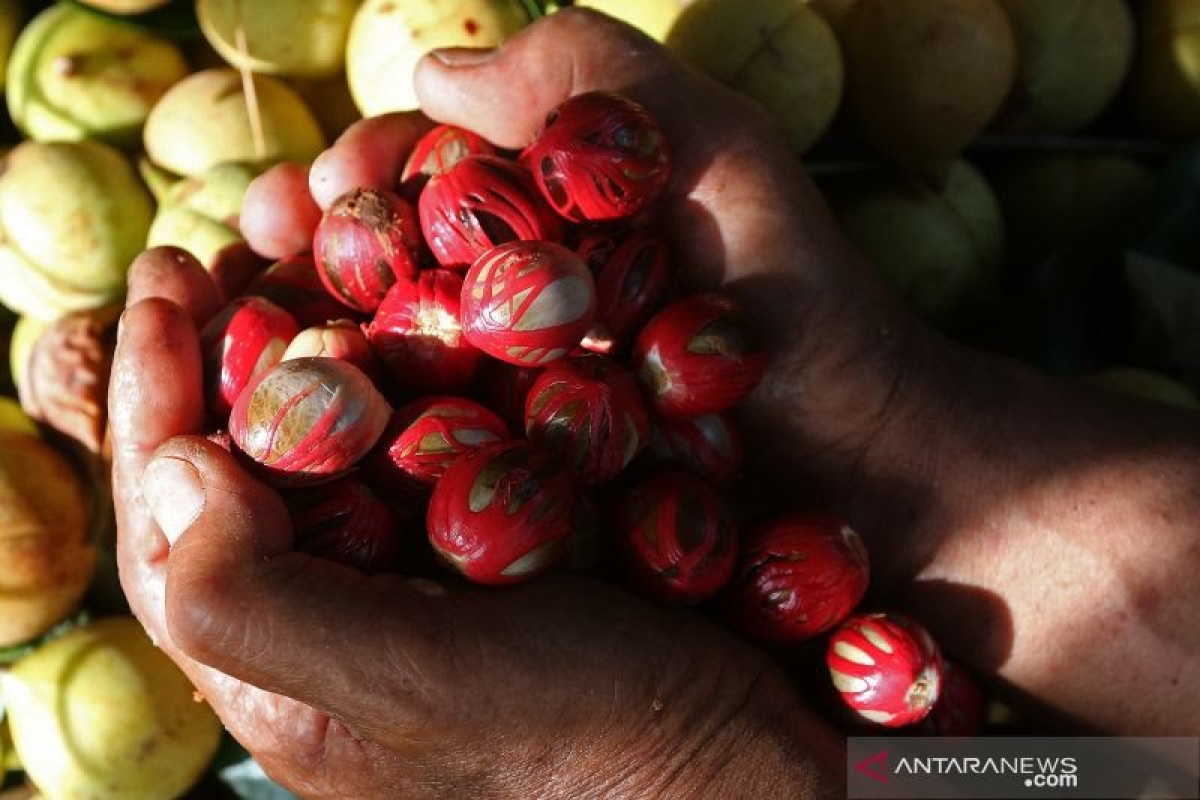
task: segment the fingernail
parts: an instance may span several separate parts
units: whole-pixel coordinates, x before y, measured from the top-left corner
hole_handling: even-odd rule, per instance
[[[201,476],[191,463],[182,459],[168,456],[155,459],[146,468],[142,477],[142,495],[169,544],[173,546],[179,537],[199,516],[205,506],[205,491]]]
[[[484,64],[492,60],[498,52],[498,48],[483,48],[451,47],[431,50],[431,54],[444,65],[452,68],[471,67]]]

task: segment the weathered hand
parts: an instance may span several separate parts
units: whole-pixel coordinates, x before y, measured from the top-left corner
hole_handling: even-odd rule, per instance
[[[197,324],[216,310],[215,290],[196,264],[141,261],[130,274],[130,306],[123,319],[110,396],[122,583],[136,612],[160,646],[185,669],[225,723],[275,777],[304,796],[361,797],[442,794],[566,795],[671,792],[837,793],[838,738],[806,711],[765,656],[693,614],[654,608],[613,587],[578,577],[554,576],[504,591],[466,590],[395,576],[365,577],[355,570],[294,552],[288,516],[277,494],[248,475],[228,454],[200,437],[203,415]],[[472,126],[502,145],[529,137],[548,108],[575,91],[601,87],[626,90],[659,112],[678,144],[675,231],[694,229],[695,281],[736,285],[761,314],[787,315],[761,280],[805,297],[829,279],[794,273],[794,259],[776,259],[779,237],[790,236],[790,247],[819,249],[794,222],[802,209],[824,214],[806,182],[784,154],[756,143],[775,139],[753,108],[674,64],[649,42],[595,15],[572,12],[543,21],[509,44],[490,65],[464,69],[427,59],[418,80],[431,115]],[[323,205],[350,186],[388,184],[425,121],[400,115],[363,122],[323,156],[311,173],[315,196]],[[244,213],[252,238],[277,254],[302,245],[314,219],[311,206],[270,202],[295,186],[299,173],[284,168],[260,182]],[[507,106],[497,90],[510,85],[523,102]],[[689,133],[706,118],[721,125]],[[478,117],[454,117],[474,104]],[[763,167],[774,160],[784,180]],[[440,109],[434,97],[454,99]]]

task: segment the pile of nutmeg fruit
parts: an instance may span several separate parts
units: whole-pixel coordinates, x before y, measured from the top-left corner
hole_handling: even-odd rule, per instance
[[[804,512],[778,517],[741,529],[721,489],[740,470],[742,447],[731,410],[755,389],[769,361],[751,320],[735,300],[718,293],[681,295],[654,214],[668,184],[671,161],[663,130],[643,107],[617,94],[595,92],[572,97],[549,114],[536,140],[514,158],[469,131],[442,124],[420,139],[394,189],[358,188],[335,200],[316,228],[311,255],[283,259],[264,273],[201,330],[207,398],[214,434],[257,475],[280,490],[294,518],[297,548],[371,572],[407,571],[426,557],[478,584],[501,586],[530,580],[555,567],[592,572],[602,568],[658,603],[685,605],[709,603],[731,626],[757,641],[787,643],[828,635],[827,660],[834,687],[863,720],[894,727],[920,722],[934,709],[949,675],[965,687],[939,727],[965,733],[978,726],[983,699],[960,669],[948,673],[931,635],[909,618],[890,613],[852,615],[868,588],[868,556],[856,532],[832,514]],[[598,513],[597,492],[611,513]]]

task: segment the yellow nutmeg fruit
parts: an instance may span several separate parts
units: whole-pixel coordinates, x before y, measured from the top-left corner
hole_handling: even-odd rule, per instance
[[[167,800],[179,796],[195,783],[214,755],[221,738],[221,724],[208,706],[195,698],[192,684],[171,660],[153,645],[139,623],[129,616],[97,620],[50,641],[16,663],[0,680],[15,748],[26,773],[48,797],[99,800]]]
[[[254,101],[249,100],[244,90],[242,74],[231,68],[217,68],[194,73],[173,86],[153,108],[145,125],[144,140],[146,152],[155,164],[178,174],[193,177],[222,162],[243,162],[263,168],[280,161],[312,161],[326,146],[325,138],[313,114],[296,92],[279,80],[265,75],[253,75]]]
[[[178,46],[137,26],[67,4],[56,4],[44,10],[22,29],[12,53],[6,86],[6,99],[12,119],[28,137],[40,141],[75,141],[95,137],[121,147],[138,144],[148,111],[168,89],[190,71]]]
[[[15,645],[40,635],[71,613],[91,580],[96,564],[97,551],[88,539],[87,498],[82,483],[65,458],[39,437],[16,430],[0,429],[0,647]]]
[[[363,116],[416,109],[419,105],[413,86],[413,74],[417,61],[430,49],[448,47],[466,47],[483,48],[496,46],[521,29],[528,21],[520,3],[509,0],[440,0],[436,2],[399,2],[395,0],[365,0],[354,17],[347,44],[346,71],[351,92]]]
[[[963,160],[953,161],[940,185],[890,171],[847,177],[830,186],[830,199],[838,219],[851,241],[880,271],[884,279],[922,316],[935,322],[952,326],[965,319],[992,295],[1003,255],[1004,223],[996,196],[979,171]]]
[[[1133,53],[1134,27],[1129,9],[1122,0],[1000,0],[1012,24],[1018,51],[1017,76],[997,125],[1006,130],[1052,133],[1067,133],[1084,126],[1098,115],[1117,93],[1128,71]]]
[[[350,23],[359,5],[359,0],[312,0],[299,4],[294,0],[256,0],[252,3],[241,0],[196,0],[196,12],[202,32],[214,49],[232,66],[269,74],[316,77],[336,74],[342,70]]]
[[[846,100],[862,136],[880,153],[906,167],[922,170],[941,166],[956,156],[991,121],[1009,93],[1016,69],[1016,48],[1010,23],[996,0],[856,0],[845,21],[843,41],[846,66]]]
[[[124,290],[128,265],[144,246],[152,215],[151,200],[123,154],[97,140],[72,142],[23,142],[11,151],[0,174],[0,302],[25,315],[51,321],[66,312],[99,306],[117,299]]]
[[[670,31],[678,17],[693,0],[576,0],[574,6],[590,8],[620,20],[640,30],[660,42],[665,42]]]
[[[667,46],[679,56],[723,82],[760,102],[784,131],[795,152],[804,152],[822,135],[831,122],[841,100],[843,85],[842,55],[836,38],[828,23],[802,0],[696,0],[681,13],[667,36]]]
[[[1192,0],[1143,0],[1138,5],[1138,32],[1139,44],[1130,89],[1134,107],[1141,121],[1155,132],[1182,137],[1200,135],[1200,4]]]

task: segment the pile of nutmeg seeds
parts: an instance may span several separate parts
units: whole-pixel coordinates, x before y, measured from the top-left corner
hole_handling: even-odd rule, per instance
[[[256,474],[280,490],[292,512],[299,548],[373,573],[401,571],[421,526],[438,561],[475,583],[498,586],[530,580],[555,566],[588,571],[608,552],[621,578],[658,603],[711,604],[730,625],[759,642],[789,643],[828,635],[827,660],[834,685],[848,706],[869,722],[896,727],[920,722],[934,709],[932,728],[970,734],[979,726],[983,698],[962,670],[946,671],[937,647],[924,628],[897,613],[852,615],[868,588],[868,555],[855,531],[831,513],[797,513],[758,522],[741,531],[721,489],[741,468],[742,446],[731,410],[754,390],[768,366],[767,354],[742,307],[722,293],[677,295],[669,251],[654,214],[668,186],[672,159],[661,127],[643,107],[614,93],[576,95],[551,112],[537,138],[514,159],[470,131],[439,125],[419,141],[394,189],[358,188],[330,206],[316,230],[311,256],[289,258],[271,267],[202,330],[208,408],[233,449]],[[617,498],[601,522],[593,493]]]

